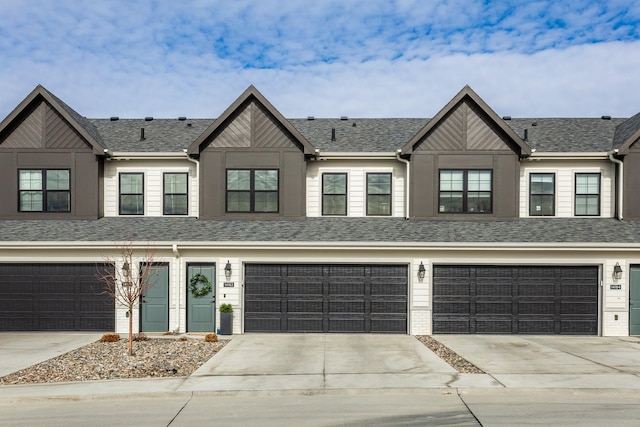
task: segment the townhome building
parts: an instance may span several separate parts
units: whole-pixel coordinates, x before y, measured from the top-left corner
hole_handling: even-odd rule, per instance
[[[128,315],[133,316],[135,332],[216,332],[220,325],[219,305],[233,305],[233,332],[456,334],[548,334],[622,336],[640,334],[640,144],[640,113],[630,118],[514,118],[498,114],[467,85],[444,106],[426,106],[415,114],[432,118],[286,118],[252,85],[238,98],[214,118],[86,118],[42,86],[37,86],[0,124],[0,331],[128,331]],[[96,278],[96,268],[108,259],[115,270],[125,268],[118,255],[123,243],[135,248],[137,271],[146,250],[154,251],[153,276],[154,284],[131,314],[103,292],[105,286]],[[194,277],[206,278],[212,289],[204,295],[194,288]]]

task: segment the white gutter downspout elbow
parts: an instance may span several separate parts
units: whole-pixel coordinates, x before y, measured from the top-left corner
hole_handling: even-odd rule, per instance
[[[176,301],[176,326],[172,333],[178,334],[180,330],[180,308],[181,292],[178,291]],[[181,266],[180,255],[177,244],[173,244],[172,248],[178,265],[177,264],[178,280],[178,284],[182,283],[181,282]],[[180,289],[180,286],[177,287]]]
[[[408,160],[400,158],[401,150],[396,150],[396,158],[398,161],[406,164],[405,188],[405,219],[409,220],[410,212],[410,172],[410,163]]]
[[[614,158],[614,155],[618,153],[618,149],[613,149],[607,153],[610,161],[619,165],[618,172],[616,189],[618,200],[617,219],[621,221],[623,220],[623,192],[624,188],[623,183],[623,175],[624,177],[623,168],[623,163],[621,160]]]
[[[200,217],[199,216],[199,211],[200,189],[200,165],[199,160],[197,160],[188,155],[186,148],[182,151],[186,154],[187,160],[192,162],[196,164],[196,178],[198,194],[196,198],[196,218]]]

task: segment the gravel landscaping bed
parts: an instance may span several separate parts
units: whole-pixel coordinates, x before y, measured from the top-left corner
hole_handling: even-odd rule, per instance
[[[463,373],[484,374],[485,372],[468,361],[447,347],[442,344],[431,336],[416,336],[416,338],[447,363],[459,372]]]
[[[96,342],[30,367],[0,378],[0,385],[16,384],[63,382],[111,379],[173,377],[187,377],[218,352],[229,341],[207,342],[203,339],[181,338],[154,338],[146,341],[137,341],[133,343],[134,356],[128,356],[127,352],[128,340],[122,339],[117,342]]]

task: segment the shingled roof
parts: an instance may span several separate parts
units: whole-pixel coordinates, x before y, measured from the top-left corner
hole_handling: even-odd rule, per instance
[[[220,244],[227,242],[301,243],[308,242],[332,244],[348,243],[361,244],[374,243],[436,245],[457,243],[484,244],[496,243],[517,245],[559,243],[573,243],[581,245],[604,245],[611,247],[622,244],[637,244],[640,239],[640,221],[621,221],[611,218],[524,218],[502,221],[408,221],[403,218],[329,218],[317,217],[298,220],[262,221],[206,220],[193,218],[139,217],[134,218],[107,217],[97,220],[0,220],[0,246],[13,242],[119,242],[125,241],[164,242],[180,243],[185,242]]]

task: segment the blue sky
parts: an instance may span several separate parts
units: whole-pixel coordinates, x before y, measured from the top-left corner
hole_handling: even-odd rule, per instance
[[[0,117],[4,117],[39,83],[87,117],[216,117],[252,83],[287,117],[432,117],[467,83],[499,114],[517,117],[628,117],[640,111],[640,1],[599,1],[353,0],[243,0],[225,1],[203,0],[159,1],[143,0],[1,0],[0,5]]]

